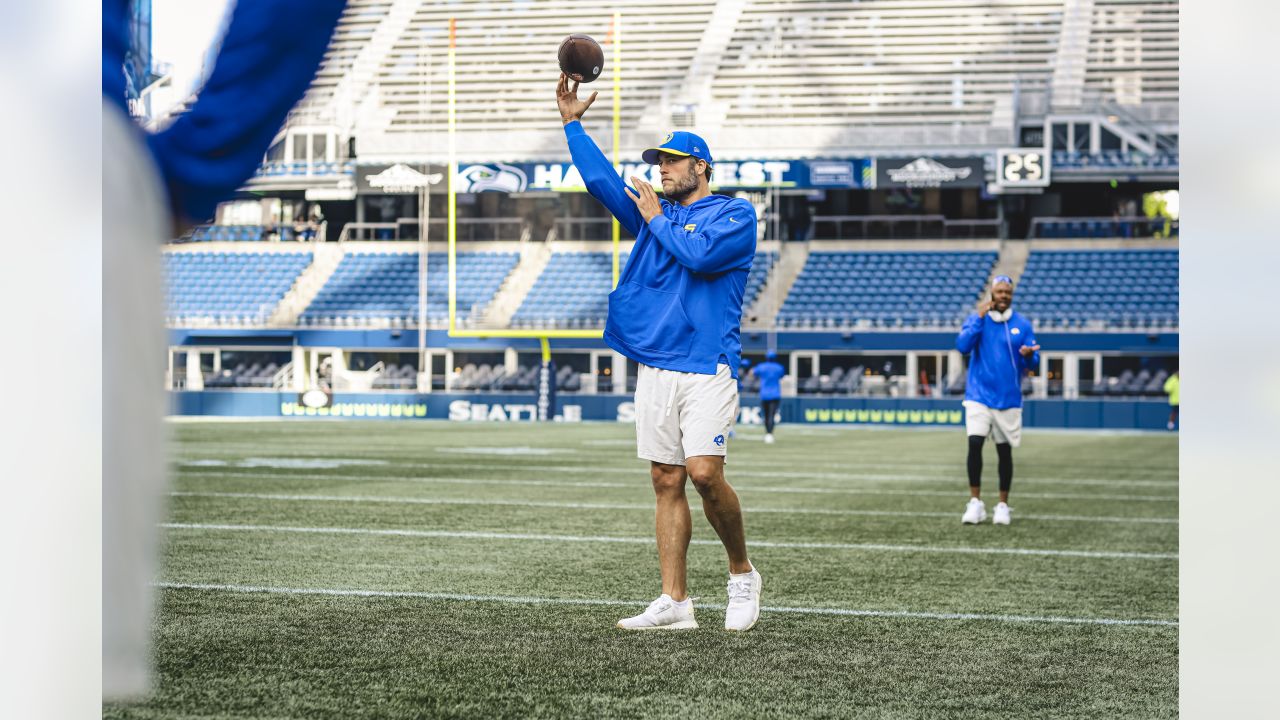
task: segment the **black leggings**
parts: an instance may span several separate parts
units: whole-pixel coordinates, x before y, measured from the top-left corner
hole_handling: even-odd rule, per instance
[[[772,434],[774,427],[774,419],[781,401],[776,399],[774,400],[766,400],[762,401],[762,408],[766,432]]]
[[[967,465],[970,487],[980,487],[983,464],[982,451],[985,440],[984,436],[970,435],[968,439],[968,450]],[[1012,448],[1008,443],[996,443],[998,459],[999,491],[1006,492],[1010,490],[1013,473]]]

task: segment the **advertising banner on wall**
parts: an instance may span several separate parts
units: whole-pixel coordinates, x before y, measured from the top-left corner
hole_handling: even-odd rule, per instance
[[[783,188],[810,189],[858,189],[871,187],[873,164],[866,158],[848,159],[762,160],[722,161],[715,163],[712,181],[712,189],[727,190],[763,189],[776,185]],[[456,182],[457,192],[470,193],[492,191],[512,193],[534,191],[585,192],[585,187],[577,168],[571,163],[461,164]],[[661,182],[658,167],[638,162],[621,164],[619,172],[623,178],[640,177],[656,185]]]
[[[719,161],[714,166],[712,189],[724,191],[762,189],[777,186],[790,189],[865,189],[873,186],[875,166],[868,158],[831,159]],[[454,186],[459,193],[503,192],[518,193],[534,191],[585,192],[586,188],[576,167],[571,163],[460,163]],[[356,168],[356,190],[361,194],[390,195],[411,195],[419,193],[424,185],[430,184],[432,193],[443,193],[448,190],[443,180],[446,169],[442,164],[398,163],[394,164],[360,165]],[[619,171],[621,177],[641,177],[656,185],[661,183],[657,166],[637,162],[621,164]]]
[[[938,157],[919,155],[902,157],[881,157],[875,159],[875,185],[876,189],[910,188],[914,189],[937,188],[985,187],[985,159],[979,156],[969,157]]]
[[[428,165],[421,163],[399,163],[390,165],[357,165],[356,170],[356,188],[359,194],[417,195],[425,185],[431,184],[433,192],[445,192],[444,181],[445,165]]]
[[[283,417],[300,418],[350,418],[400,420],[437,420],[458,423],[538,423],[539,405],[530,394],[362,393],[339,393],[319,404],[292,393],[208,390],[171,392],[172,414],[191,416]],[[783,424],[802,424],[811,426],[886,427],[952,427],[960,431],[964,426],[964,412],[959,399],[916,398],[784,397],[780,406]],[[1163,399],[1137,400],[1094,400],[1028,399],[1024,406],[1023,424],[1028,427],[1140,429],[1164,430],[1169,408]],[[556,422],[604,421],[634,424],[635,406],[630,395],[590,395],[560,394],[550,420]],[[758,399],[744,396],[736,423],[748,426],[763,424]]]

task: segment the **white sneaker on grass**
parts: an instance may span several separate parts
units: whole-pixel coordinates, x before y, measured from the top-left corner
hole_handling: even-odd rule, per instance
[[[971,498],[962,517],[962,523],[967,524],[978,524],[985,520],[987,516],[984,503],[979,498]]]
[[[764,442],[767,444],[771,444],[775,441],[773,436],[771,433],[767,433],[764,437]]]
[[[753,568],[749,573],[738,575],[731,574],[727,585],[728,603],[726,610],[725,629],[732,631],[747,631],[757,623],[759,616],[762,581],[761,575]]]
[[[677,603],[668,594],[663,594],[651,603],[645,611],[638,615],[618,621],[617,627],[627,630],[666,630],[695,629],[699,626],[695,620],[692,599],[687,599],[682,603]]]
[[[1005,502],[1000,502],[995,506],[994,511],[993,524],[998,525],[1009,525],[1011,520],[1011,509]]]

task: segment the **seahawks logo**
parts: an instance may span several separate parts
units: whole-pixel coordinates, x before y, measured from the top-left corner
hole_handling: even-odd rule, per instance
[[[499,163],[491,165],[472,165],[460,171],[458,177],[461,193],[477,193],[485,191],[512,192],[524,192],[527,187],[527,176],[521,168]]]

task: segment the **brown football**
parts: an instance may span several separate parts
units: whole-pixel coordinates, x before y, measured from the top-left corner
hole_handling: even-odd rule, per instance
[[[573,80],[585,83],[591,82],[598,78],[603,69],[604,55],[601,46],[591,37],[581,34],[572,34],[565,38],[558,49],[558,60],[560,69]]]

